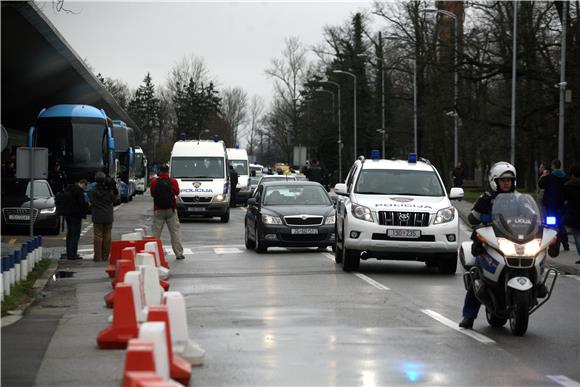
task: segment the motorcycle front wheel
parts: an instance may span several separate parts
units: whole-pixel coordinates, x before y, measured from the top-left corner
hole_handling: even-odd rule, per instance
[[[487,307],[486,310],[486,317],[488,322],[490,326],[495,327],[502,327],[506,324],[507,320],[507,318],[503,318],[499,317],[491,312]]]
[[[509,320],[510,324],[510,328],[513,335],[518,336],[522,336],[526,333],[528,325],[529,317],[529,297],[527,293],[517,292],[515,295]]]

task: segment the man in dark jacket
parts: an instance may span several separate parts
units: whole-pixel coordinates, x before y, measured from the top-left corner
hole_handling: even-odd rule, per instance
[[[571,167],[570,179],[563,186],[565,205],[565,225],[570,228],[574,237],[575,242],[578,255],[580,255],[580,164],[576,164]],[[574,263],[580,264],[580,259]]]
[[[543,202],[547,216],[555,216],[558,220],[558,234],[564,250],[568,251],[569,249],[568,237],[563,219],[564,211],[564,202],[563,187],[567,180],[565,174],[561,169],[561,164],[560,160],[553,160],[551,164],[551,173],[540,178],[538,182],[538,187],[544,189]]]
[[[82,257],[78,256],[78,243],[79,243],[82,221],[86,216],[88,206],[84,198],[84,190],[86,187],[86,180],[82,180],[77,183],[69,185],[66,189],[68,191],[67,196],[68,204],[65,208],[64,215],[67,227],[66,244],[66,258],[70,260],[82,259]]]
[[[229,165],[229,178],[231,190],[230,201],[230,207],[236,207],[237,201],[237,194],[238,174],[235,170],[232,165]]]
[[[67,177],[65,173],[61,169],[60,164],[58,161],[54,164],[53,169],[48,175],[48,180],[51,187],[55,195],[56,194],[62,191],[67,185]]]
[[[314,160],[308,171],[309,172],[307,176],[310,181],[312,181],[317,182],[322,184],[323,180],[323,173],[319,163],[318,160]]]
[[[463,183],[464,175],[464,170],[461,162],[458,162],[457,166],[453,169],[452,174],[453,183],[453,187],[462,187]]]
[[[102,172],[97,172],[95,176],[96,187],[90,191],[89,198],[91,207],[94,235],[94,256],[93,260],[96,262],[103,261],[107,261],[109,257],[111,242],[112,225],[114,220],[113,210],[115,198],[117,197],[118,192],[114,182],[110,179]]]

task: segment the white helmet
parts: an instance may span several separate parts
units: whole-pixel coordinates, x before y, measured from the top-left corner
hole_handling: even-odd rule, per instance
[[[497,179],[504,178],[510,178],[513,180],[512,191],[515,190],[516,182],[516,170],[514,166],[507,162],[502,161],[494,164],[490,169],[488,179],[490,187],[493,192],[497,192],[498,187],[497,183]]]

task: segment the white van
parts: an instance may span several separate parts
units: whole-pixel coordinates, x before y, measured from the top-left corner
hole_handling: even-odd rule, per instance
[[[194,140],[184,140],[175,143],[171,154],[170,165],[170,176],[177,179],[181,191],[177,201],[178,218],[197,216],[210,217],[220,217],[222,222],[229,222],[229,204],[230,198],[227,156],[224,141]]]
[[[227,148],[227,156],[230,164],[238,174],[238,183],[236,188],[237,192],[237,202],[245,204],[251,195],[249,175],[250,175],[249,168],[249,162],[248,155],[245,149]]]

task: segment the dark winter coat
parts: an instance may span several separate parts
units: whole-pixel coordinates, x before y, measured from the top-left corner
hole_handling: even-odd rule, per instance
[[[113,223],[114,219],[113,211],[116,195],[111,188],[102,184],[98,184],[95,188],[89,192],[89,198],[91,206],[92,218],[93,223],[98,224],[108,224]]]
[[[562,209],[564,204],[563,187],[567,180],[564,173],[560,170],[555,170],[548,175],[541,177],[538,183],[539,188],[544,189],[543,199],[543,203],[546,209],[552,211],[558,211]]]
[[[565,212],[564,213],[566,226],[576,229],[580,229],[580,178],[571,179],[564,184],[563,188],[565,204]]]
[[[88,207],[84,197],[84,192],[82,188],[77,184],[69,184],[66,189],[70,194],[70,203],[66,207],[66,212],[62,214],[67,217],[78,218],[85,218],[87,213]]]

